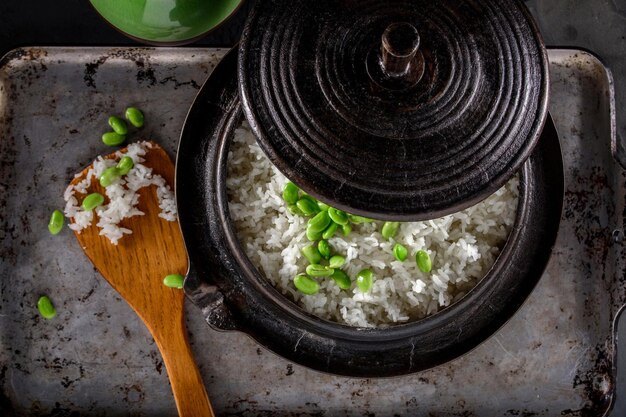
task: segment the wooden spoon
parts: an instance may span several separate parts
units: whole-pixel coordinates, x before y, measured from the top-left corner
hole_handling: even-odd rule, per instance
[[[143,321],[151,333],[162,355],[171,384],[179,415],[183,417],[196,416],[214,416],[205,388],[188,342],[184,319],[184,291],[168,288],[163,283],[163,278],[170,274],[185,274],[188,267],[188,260],[178,222],[167,221],[157,216],[160,212],[155,186],[139,189],[140,199],[137,207],[146,214],[126,219],[119,225],[132,230],[132,234],[123,236],[115,246],[105,236],[100,236],[95,212],[92,225],[75,234],[84,251],[101,274],[135,311]],[[152,148],[145,155],[143,164],[153,169],[154,173],[162,176],[170,186],[174,183],[174,166],[165,151],[154,143]],[[104,190],[95,178],[87,193],[98,192],[105,196]],[[90,167],[70,182],[74,185],[84,179]],[[80,203],[84,196],[74,194]],[[113,154],[105,158],[114,158]]]

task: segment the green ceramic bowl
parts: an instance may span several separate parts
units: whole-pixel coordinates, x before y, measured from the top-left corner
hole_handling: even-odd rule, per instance
[[[178,45],[194,41],[217,27],[237,10],[243,0],[90,0],[92,5],[104,19],[127,36],[148,44],[169,45]]]

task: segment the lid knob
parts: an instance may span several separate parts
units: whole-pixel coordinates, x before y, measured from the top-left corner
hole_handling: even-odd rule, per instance
[[[412,63],[418,50],[420,42],[420,38],[417,29],[412,25],[408,23],[393,23],[387,27],[382,36],[381,61],[382,68],[386,75],[393,77],[404,77],[411,71],[417,70]]]
[[[403,90],[414,86],[421,79],[424,72],[424,62],[422,53],[418,50],[420,43],[420,36],[414,25],[404,22],[399,22],[388,25],[382,35],[380,54],[370,54],[368,60],[372,59],[371,55],[378,56],[378,69],[373,69],[368,62],[368,71],[370,78],[377,84],[391,90]]]

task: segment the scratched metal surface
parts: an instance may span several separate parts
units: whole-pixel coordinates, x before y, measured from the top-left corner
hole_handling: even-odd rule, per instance
[[[31,48],[14,52],[0,61],[0,415],[33,415],[162,416],[176,414],[159,351],[140,321],[92,267],[68,230],[53,238],[45,228],[51,210],[62,205],[62,193],[68,180],[96,155],[107,151],[98,138],[107,127],[106,118],[133,103],[146,111],[147,126],[135,138],[151,138],[161,143],[173,154],[186,112],[196,92],[223,52],[210,49]],[[188,305],[188,329],[207,389],[218,413],[225,416],[391,416],[601,416],[609,406],[614,384],[613,318],[624,301],[624,254],[623,231],[625,177],[611,157],[605,75],[603,67],[589,55],[552,51],[551,55],[552,93],[551,110],[561,137],[566,170],[566,200],[561,229],[554,255],[536,290],[518,313],[498,333],[468,355],[428,371],[392,379],[349,379],[310,371],[267,352],[243,334],[215,332],[206,325],[196,307]],[[34,306],[40,293],[50,294],[60,313],[52,322],[40,319]]]

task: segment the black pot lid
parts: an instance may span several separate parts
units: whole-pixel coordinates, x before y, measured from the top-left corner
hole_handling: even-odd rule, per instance
[[[530,154],[539,137],[547,115],[548,87],[548,62],[543,42],[529,13],[520,0],[416,0],[394,1],[364,0],[319,0],[315,1],[267,0],[256,3],[246,24],[239,52],[238,77],[245,114],[260,144],[274,164],[291,180],[316,198],[349,212],[381,219],[418,220],[438,217],[463,209],[489,196],[515,174]]]

